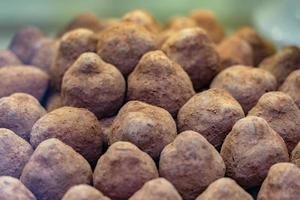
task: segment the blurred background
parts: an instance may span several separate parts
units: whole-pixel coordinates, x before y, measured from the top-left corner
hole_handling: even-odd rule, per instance
[[[300,0],[84,0],[80,1],[76,0],[0,0],[0,48],[6,48],[14,32],[26,25],[33,25],[37,26],[47,33],[54,35],[58,31],[75,16],[83,12],[89,11],[93,12],[101,18],[118,17],[133,9],[142,8],[147,10],[153,14],[159,21],[164,22],[171,16],[178,15],[187,15],[191,10],[200,8],[213,10],[227,32],[233,31],[236,27],[244,25],[252,25],[262,34],[266,37],[272,40],[279,46],[285,46],[291,44],[295,44],[300,46]]]

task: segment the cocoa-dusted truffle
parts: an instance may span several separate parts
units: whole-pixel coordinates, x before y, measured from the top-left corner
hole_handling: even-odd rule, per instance
[[[170,143],[174,140],[177,134],[176,128],[176,124],[169,112],[159,107],[153,106],[149,104],[138,101],[130,101],[122,107],[117,116],[114,120],[111,128],[111,132],[108,136],[110,145],[111,144],[118,141],[128,141],[134,144],[138,147],[143,151],[147,153],[154,158],[159,158],[160,153],[165,146]]]
[[[163,178],[158,178],[149,181],[145,183],[143,187],[140,189],[129,198],[129,200],[178,200],[182,200],[181,196],[179,194],[176,189],[170,182]]]
[[[238,37],[234,36],[232,36],[225,38],[217,47],[217,52],[219,53],[221,62],[219,71],[221,71],[224,69],[233,65],[245,65],[252,66],[253,64],[253,52],[252,48],[249,44],[249,43],[242,39]]]
[[[14,93],[20,92],[29,94],[40,100],[42,99],[48,87],[49,80],[49,76],[44,72],[36,67],[30,66],[9,66],[0,68],[0,83],[1,87],[0,92],[0,98],[3,97],[8,96]]]
[[[0,101],[0,128],[6,128],[11,130],[19,136],[28,141],[30,137],[30,132],[35,122],[44,115],[46,114],[46,111],[34,97],[30,95],[22,93],[16,93],[10,96],[1,98]]]
[[[199,196],[198,196],[196,200],[253,200],[253,199],[250,194],[249,194],[242,188],[233,180],[229,178],[220,178],[209,185],[207,189]]]
[[[70,106],[87,108],[95,114],[99,118],[114,116],[123,103],[126,89],[126,83],[121,73],[112,65],[105,62],[95,53],[83,53],[67,71],[63,77],[62,88],[62,101],[64,105]]]
[[[246,114],[257,102],[260,97],[265,93],[271,91],[276,90],[277,84],[275,77],[269,72],[265,70],[246,66],[240,65],[235,65],[224,70],[217,75],[214,79],[209,88],[218,88],[227,90],[241,105]]]
[[[178,113],[177,118],[177,123],[179,131],[192,130],[199,133],[207,139],[213,146],[217,147],[221,146],[226,136],[230,131],[235,122],[244,117],[244,113],[242,108],[238,102],[228,93],[224,90],[220,89],[210,89],[203,92],[197,94],[192,97],[186,104],[182,106]]]
[[[38,146],[32,155],[29,161],[24,168],[20,179],[25,186],[33,192],[37,199],[42,200],[60,200],[67,190],[71,187],[75,185],[82,184],[90,184],[92,180],[92,170],[88,162],[79,154],[75,151],[69,146],[63,143],[57,139],[53,138],[44,141]]]
[[[300,168],[300,141],[293,150],[291,154],[291,162],[295,164]]]
[[[52,111],[58,108],[63,107],[62,100],[60,93],[57,93],[55,92],[53,93],[48,97],[46,105],[46,108],[48,112]]]
[[[184,199],[189,200],[195,199],[210,183],[224,176],[225,172],[225,165],[221,157],[215,148],[202,136],[198,133],[193,131],[186,131],[179,134],[174,141],[174,142],[166,146],[161,153],[159,165],[159,171],[160,175],[168,180],[173,184]]]
[[[90,30],[94,32],[100,31],[102,28],[101,22],[95,14],[90,12],[85,12],[74,17],[64,28],[59,34],[60,36],[67,32],[77,29],[82,28]]]
[[[50,69],[52,65],[54,62],[56,54],[58,49],[59,41],[47,38],[45,38],[40,40],[37,42],[35,50],[33,52],[29,64],[37,67],[48,73],[50,72]]]
[[[146,52],[154,50],[158,47],[157,46],[154,36],[143,27],[132,22],[125,22],[121,23],[118,23],[105,29],[99,36],[98,49],[98,53],[101,58],[105,61],[117,67],[122,73],[125,77],[131,72],[137,64],[139,60]]]
[[[300,127],[300,111],[290,96],[284,93],[280,92],[270,92],[265,94],[261,97],[256,105],[249,111],[248,115],[252,115],[260,117],[266,120],[272,129],[280,135],[284,140],[288,149],[290,153],[300,140],[300,133],[297,128]]]
[[[65,194],[62,199],[63,200],[109,200],[111,199],[105,196],[99,191],[93,187],[85,184],[81,184],[81,185],[72,186]]]
[[[19,59],[12,51],[8,50],[0,50],[0,67],[7,66],[21,65],[21,61]]]
[[[36,199],[32,193],[32,192],[27,189],[20,180],[17,179],[9,176],[0,176],[0,199],[3,200],[36,200]]]
[[[138,9],[137,10],[133,10],[127,13],[122,17],[122,21],[128,22],[132,22],[136,24],[144,27],[149,31],[156,34],[160,31],[160,26],[159,24],[151,14],[144,10]]]
[[[300,69],[300,50],[298,47],[292,46],[286,48],[272,56],[266,58],[260,63],[259,67],[263,69],[265,69],[271,72],[276,78],[279,84],[282,84],[288,75],[295,70],[296,70]]]
[[[154,162],[149,155],[145,153],[139,149],[134,145],[128,142],[116,142],[110,146],[105,154],[101,156],[99,160],[95,169],[93,178],[94,186],[102,192],[107,196],[113,199],[119,200],[120,199],[127,199],[135,192],[143,186],[143,184],[150,180],[158,177],[158,173]]]
[[[263,118],[253,116],[249,116],[238,121],[233,127],[231,132],[227,136],[222,146],[221,155],[226,165],[226,175],[236,181],[242,186],[246,188],[250,188],[255,186],[259,186],[266,176],[269,169],[272,165],[278,162],[284,162],[289,160],[287,148],[283,140],[268,124]]]
[[[29,26],[30,27],[25,27],[19,30],[13,37],[9,46],[9,49],[25,64],[29,64],[32,54],[36,47],[37,42],[44,37],[44,35],[41,30],[35,27]]]
[[[298,200],[300,196],[300,186],[299,182],[300,178],[300,168],[295,165],[291,163],[280,163],[273,165],[270,169],[267,177],[264,181],[260,189],[257,200]]]
[[[196,10],[191,12],[191,18],[195,20],[198,25],[199,26],[207,31],[208,35],[210,38],[214,43],[218,43],[223,39],[224,35],[224,30],[217,20],[216,17],[213,12],[212,12],[208,10]]]
[[[182,105],[184,105],[187,100],[195,94],[191,81],[185,71],[176,63],[172,61],[161,51],[153,51],[144,55],[139,62],[135,69],[128,78],[128,83],[127,100],[138,100],[146,102],[150,104],[158,106],[163,108],[170,112],[174,117]]]
[[[31,132],[30,142],[33,146],[35,148],[43,141],[49,138],[55,138],[59,139],[66,144],[72,147],[84,157],[91,163],[95,165],[97,161],[101,154],[102,148],[102,134],[100,125],[95,115],[89,111],[83,108],[66,107],[62,107],[48,113],[38,120],[34,125]]]
[[[254,66],[256,66],[265,58],[275,53],[275,49],[272,44],[267,41],[258,34],[253,28],[249,27],[242,27],[235,32],[234,35],[243,39],[249,43],[252,48],[253,52],[253,62]]]
[[[76,29],[69,32],[65,33],[62,37],[53,63],[50,69],[51,74],[52,78],[53,84],[56,90],[60,91],[62,79],[64,74],[67,70],[76,60],[82,53],[89,52],[96,52],[97,39],[95,35],[91,30],[85,29]]]
[[[163,45],[162,49],[166,54],[169,58],[173,60],[182,66],[182,67],[188,74],[193,83],[194,89],[198,90],[207,86],[208,86],[213,78],[217,73],[219,66],[219,57],[217,52],[212,42],[210,42],[206,33],[203,29],[197,28],[190,28],[181,30],[169,37]]]
[[[299,109],[300,107],[300,86],[299,88],[300,82],[300,69],[295,71],[291,73],[290,74],[279,88],[279,91],[283,92],[289,95],[294,101],[298,107]]]
[[[4,128],[0,128],[0,176],[10,176],[14,177],[19,178],[24,167],[33,152],[33,150],[30,144],[28,143],[23,139],[18,136],[13,132],[9,130]]]

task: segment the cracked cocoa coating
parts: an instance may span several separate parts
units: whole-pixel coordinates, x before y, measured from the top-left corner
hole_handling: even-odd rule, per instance
[[[224,30],[220,23],[218,22],[214,13],[208,10],[196,10],[191,12],[190,17],[195,20],[198,25],[199,26],[207,31],[209,38],[215,43],[219,43],[224,37]]]
[[[58,93],[54,92],[56,93],[51,94],[48,98],[46,105],[46,109],[49,113],[50,112],[58,108],[63,107],[61,95],[62,94]]]
[[[162,108],[138,101],[130,101],[122,107],[117,116],[114,120],[111,126],[111,132],[108,136],[109,141],[109,145],[118,141],[127,141],[133,143],[143,151],[149,154],[152,158],[156,159],[160,157],[160,153],[165,146],[173,141],[177,135],[176,124],[170,113]]]
[[[291,162],[295,164],[300,168],[300,141],[293,150],[291,154]]]
[[[194,199],[212,182],[224,176],[225,172],[225,165],[221,157],[215,148],[202,136],[198,133],[193,131],[186,131],[179,134],[173,142],[165,147],[162,152],[160,157],[159,168],[160,176],[165,178],[172,183],[185,200],[190,200]]]
[[[300,133],[298,129],[300,125],[300,111],[290,96],[282,92],[270,92],[265,94],[261,97],[256,105],[249,111],[248,115],[261,117],[267,121],[271,128],[281,136],[285,142],[290,153],[300,140]]]
[[[285,80],[281,86],[279,87],[279,91],[283,92],[289,95],[294,101],[298,107],[299,109],[300,107],[300,73],[300,69],[298,70],[296,70],[291,73],[290,74]]]
[[[0,199],[5,200],[36,200],[36,199],[30,190],[27,189],[20,180],[17,179],[9,176],[0,176]]]
[[[65,194],[62,199],[63,200],[109,200],[111,199],[105,196],[99,191],[93,187],[85,184],[80,184],[82,185],[77,185],[70,188]]]
[[[195,94],[192,83],[187,74],[178,64],[170,60],[161,50],[146,53],[141,59],[133,72],[129,75],[128,79],[127,100],[136,100],[143,101],[150,104],[164,108],[172,114],[172,116],[176,116],[177,113],[181,106],[185,104],[187,100]]]
[[[217,52],[219,53],[221,62],[219,71],[221,71],[228,67],[232,66],[233,65],[244,65],[253,66],[253,52],[252,48],[249,44],[249,43],[242,39],[238,37],[234,36],[231,36],[226,38],[219,43],[217,47]]]
[[[42,200],[60,200],[67,190],[71,187],[75,185],[82,184],[91,184],[92,180],[92,170],[89,164],[82,156],[69,146],[57,139],[53,138],[44,141],[38,146],[32,155],[29,161],[24,168],[20,179],[23,184],[29,189],[30,189],[37,199]]]
[[[266,58],[259,64],[259,68],[265,69],[271,72],[276,78],[278,83],[282,84],[289,74],[295,70],[300,69],[300,50],[298,47],[292,46],[286,48],[279,52],[271,56]]]
[[[210,89],[203,92],[196,94],[192,98],[188,100],[186,104],[182,106],[178,113],[177,118],[177,125],[180,132],[187,130],[192,130],[199,133],[207,139],[213,146],[217,147],[221,146],[226,136],[230,131],[235,122],[244,117],[244,113],[242,108],[238,102],[227,92],[221,89]]]
[[[273,165],[270,169],[267,177],[264,181],[259,192],[257,200],[298,200],[300,195],[300,168],[295,165],[291,163],[280,163]]]
[[[158,177],[158,172],[154,162],[150,156],[139,149],[134,145],[128,142],[116,142],[109,147],[105,154],[102,155],[99,159],[93,175],[94,186],[98,189],[103,192],[103,194],[115,200],[123,200],[127,199],[135,192],[143,186],[143,184],[150,180]]]
[[[59,41],[47,38],[45,38],[40,40],[37,42],[35,50],[34,50],[30,59],[30,65],[36,66],[37,67],[48,73],[50,72],[50,68],[53,63],[58,49]]]
[[[141,189],[140,189],[132,195],[129,199],[130,200],[182,200],[181,196],[179,194],[176,189],[170,182],[163,178],[156,178],[145,183]]]
[[[156,38],[142,26],[136,24],[132,22],[121,22],[123,23],[118,23],[107,28],[99,34],[99,40],[97,48],[99,56],[105,61],[117,67],[121,72],[124,76],[128,76],[133,70],[141,58],[146,52],[151,51],[157,49]]]
[[[0,176],[10,176],[14,177],[19,178],[25,165],[33,152],[33,150],[30,144],[10,130],[4,128],[0,128]]]
[[[169,58],[178,63],[186,71],[190,78],[196,91],[209,85],[214,76],[216,75],[219,68],[219,56],[216,50],[214,45],[208,38],[206,33],[203,29],[197,28],[193,28],[183,29],[177,32],[167,39],[166,42],[162,45],[162,49],[166,54]]]
[[[94,166],[101,154],[102,148],[102,133],[100,125],[95,115],[86,109],[82,108],[68,107],[62,107],[48,113],[38,120],[34,125],[31,132],[30,138],[30,142],[35,149],[42,141],[51,138],[56,138],[60,140],[66,144],[70,146],[79,153]]]
[[[259,186],[267,175],[269,169],[274,163],[290,161],[286,145],[283,140],[268,124],[263,118],[253,116],[249,116],[238,121],[233,127],[231,132],[226,137],[221,150],[221,155],[226,165],[226,175],[236,181],[245,188],[249,188]]]
[[[6,66],[17,65],[21,65],[21,61],[19,59],[12,51],[8,50],[0,50],[0,67]]]
[[[109,117],[115,115],[123,103],[126,89],[126,83],[122,75],[116,67],[103,61],[96,53],[83,53],[67,71],[64,76],[62,86],[62,101],[64,105],[70,106],[87,108],[99,118]]]
[[[234,35],[243,39],[249,43],[252,48],[253,52],[253,62],[254,66],[256,66],[265,58],[274,54],[276,50],[275,49],[272,44],[267,41],[258,34],[253,28],[249,27],[242,27],[235,32]]]
[[[11,41],[9,48],[24,64],[29,64],[32,54],[36,47],[37,42],[44,37],[44,34],[39,29],[35,27],[29,26],[30,27],[25,27],[16,32]]]
[[[82,29],[76,29],[71,31],[64,34],[60,40],[60,43],[53,63],[50,69],[50,72],[54,88],[59,92],[61,88],[62,79],[65,73],[68,69],[77,59],[82,53],[89,52],[96,52],[97,40],[96,35],[90,30],[80,28]]]
[[[122,21],[127,22],[132,22],[136,24],[144,27],[149,31],[156,34],[159,33],[160,29],[161,29],[159,24],[156,20],[151,14],[144,10],[140,9],[135,9],[137,10],[133,10],[127,13],[122,17]]]
[[[233,180],[229,178],[220,178],[209,185],[205,191],[200,195],[198,196],[196,200],[253,200],[253,199],[250,194],[249,194],[242,188]]]
[[[1,87],[0,92],[0,98],[11,95],[11,94],[20,92],[23,93],[27,93],[33,96],[39,100],[42,99],[48,87],[49,81],[49,77],[46,73],[39,69],[35,67],[31,66],[9,66],[0,68],[0,83]]]
[[[0,128],[6,128],[11,130],[19,136],[27,141],[29,141],[31,129],[35,122],[44,115],[47,114],[45,110],[40,104],[33,96],[23,93],[14,93],[13,95],[6,97],[0,99]]]
[[[255,106],[260,97],[265,93],[271,91],[276,90],[277,84],[275,77],[269,72],[265,70],[241,65],[235,65],[224,70],[217,75],[211,83],[210,88],[218,88],[227,90],[241,105],[246,114],[253,106]]]
[[[74,17],[63,29],[58,35],[59,36],[61,36],[66,33],[73,30],[77,29],[82,28],[90,30],[94,32],[100,31],[102,28],[101,22],[95,14],[90,12],[86,12]]]

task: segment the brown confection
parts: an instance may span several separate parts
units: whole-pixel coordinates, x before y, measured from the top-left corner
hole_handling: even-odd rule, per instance
[[[111,199],[105,196],[99,191],[93,187],[85,184],[80,184],[82,185],[77,185],[70,188],[65,194],[62,199],[63,200],[109,200]]]
[[[54,110],[63,106],[61,97],[60,93],[57,93],[55,92],[49,96],[47,100],[46,107],[47,111],[49,112]]]
[[[8,66],[21,65],[21,61],[19,59],[12,51],[8,50],[0,50],[0,67]]]
[[[295,164],[300,168],[300,142],[299,142],[294,149],[291,154],[291,162]]]
[[[281,86],[279,87],[279,91],[283,92],[289,95],[294,101],[298,107],[299,109],[300,107],[300,86],[299,88],[300,82],[300,70],[296,70],[291,73],[290,74],[285,80]]]

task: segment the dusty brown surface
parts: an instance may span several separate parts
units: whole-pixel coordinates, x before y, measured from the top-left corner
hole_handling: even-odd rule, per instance
[[[60,40],[59,46],[56,54],[55,59],[50,69],[51,76],[54,88],[60,92],[62,80],[64,74],[67,70],[76,60],[82,53],[89,52],[96,52],[97,39],[95,35],[91,30],[85,29],[78,29],[65,33]]]
[[[111,126],[116,116],[112,116],[114,117],[104,118],[99,120],[100,125],[102,130],[103,137],[103,141],[104,145],[108,146],[108,138],[111,133]]]
[[[282,84],[288,75],[295,70],[300,69],[300,49],[296,47],[292,46],[293,47],[288,47],[277,53],[272,56],[266,58],[260,63],[259,67],[263,69],[265,69],[269,71],[276,77],[278,84]]]
[[[221,155],[226,165],[226,175],[234,180],[245,188],[250,188],[255,186],[259,186],[267,175],[269,169],[274,163],[290,161],[286,145],[283,140],[268,124],[264,119],[254,116],[249,116],[238,121],[233,127],[231,132],[227,136],[222,146]]]
[[[6,66],[17,65],[21,65],[21,61],[19,59],[12,51],[8,50],[0,50],[0,67]]]
[[[65,194],[62,199],[63,200],[109,200],[111,199],[105,196],[99,191],[93,187],[88,185],[82,184],[81,185],[77,185],[70,188]]]
[[[273,165],[269,171],[267,178],[264,181],[258,195],[258,200],[298,200],[300,195],[300,167],[299,169],[296,165],[289,163],[279,163],[274,165]]]
[[[8,67],[4,67],[0,68],[0,83],[1,87],[0,92],[0,97],[8,96],[14,93],[22,92],[23,93],[27,93],[33,96],[39,100],[42,99],[48,87],[49,80],[49,76],[44,72],[36,67],[30,66],[10,66]]]
[[[49,139],[41,143],[34,152],[29,161],[25,166],[20,179],[23,184],[29,189],[30,189],[37,199],[42,200],[60,200],[67,190],[71,187],[75,185],[82,184],[91,184],[92,180],[92,170],[88,162],[79,154],[69,146],[64,144],[60,140],[52,138],[54,139]]]
[[[300,86],[299,88],[300,82],[300,70],[296,70],[291,73],[290,74],[279,88],[279,91],[283,92],[289,95],[294,101],[297,105],[299,109],[300,107]]]
[[[213,146],[217,147],[221,146],[226,136],[230,131],[235,122],[244,117],[244,113],[242,108],[238,102],[227,92],[221,89],[210,89],[203,92],[197,94],[192,97],[186,104],[182,106],[178,113],[177,118],[177,124],[179,131],[192,130],[199,133],[207,139]]]
[[[159,107],[154,106],[138,101],[130,101],[122,107],[117,116],[114,120],[111,127],[111,132],[108,136],[109,140],[109,144],[119,141],[127,141],[133,143],[143,151],[147,153],[155,159],[159,159],[160,153],[165,146],[173,141],[177,135],[176,124],[169,112]]]
[[[220,67],[219,71],[224,70],[224,69],[233,65],[243,65],[252,66],[253,64],[253,52],[252,48],[248,42],[238,37],[234,36],[229,36],[220,42],[217,47],[217,51],[219,54],[221,62],[220,63]]]
[[[13,132],[9,130],[4,128],[0,128],[0,176],[10,176],[14,177],[19,178],[25,165],[28,161],[30,157],[33,152],[33,150],[30,144],[23,139],[18,136]]]
[[[182,200],[181,196],[179,194],[176,189],[170,182],[163,178],[158,178],[149,181],[145,183],[143,187],[132,195],[129,199],[130,200]]]
[[[95,53],[83,53],[67,71],[64,76],[62,86],[62,101],[64,105],[77,107],[86,108],[95,114],[99,118],[109,117],[115,115],[123,103],[126,89],[126,83],[121,73],[112,65],[105,62]]]
[[[201,89],[209,85],[214,76],[216,75],[219,68],[219,56],[217,52],[213,43],[209,39],[206,33],[203,29],[197,27],[195,28],[184,29],[175,33],[167,39],[163,45],[162,44],[162,49],[169,57],[171,59],[178,63],[187,73],[193,83],[195,90]]]
[[[257,102],[262,95],[267,92],[272,91],[277,89],[277,83],[275,77],[269,72],[265,70],[241,65],[235,65],[224,70],[217,75],[211,83],[210,88],[218,88],[227,90],[241,105],[246,114]]]
[[[79,153],[87,160],[93,165],[95,165],[102,152],[102,134],[100,125],[95,115],[87,110],[82,108],[66,107],[62,107],[46,114],[36,122],[32,128],[30,142],[35,149],[42,141],[51,138],[56,138],[60,140],[66,144],[70,146]]]
[[[207,31],[208,34],[210,38],[214,43],[218,43],[222,40],[224,36],[224,32],[223,28],[219,23],[216,18],[216,17],[213,12],[212,12],[208,10],[196,10],[191,12],[190,17],[195,20],[198,25],[199,26]]]
[[[295,164],[300,168],[300,141],[293,150],[291,154],[291,162]]]
[[[16,32],[11,41],[9,48],[24,64],[29,64],[32,55],[36,47],[36,45],[39,41],[41,39],[45,36],[44,35],[41,31],[41,30],[37,28],[32,26],[28,26],[21,29],[17,32]]]
[[[5,200],[36,200],[36,199],[32,193],[17,179],[9,176],[0,176],[0,199]]]
[[[300,140],[300,133],[297,127],[300,127],[300,111],[290,96],[284,93],[280,92],[270,92],[265,94],[261,97],[256,105],[249,111],[248,115],[258,116],[266,120],[272,129],[280,135],[284,140],[288,149],[290,153]]]
[[[256,66],[265,58],[275,53],[275,51],[276,51],[274,46],[259,35],[253,28],[249,27],[242,27],[235,32],[234,35],[243,39],[249,43],[252,48],[253,52],[253,62],[254,66]]]
[[[128,78],[127,100],[136,100],[143,101],[147,103],[161,107],[165,109],[175,116],[182,105],[184,105],[187,100],[195,94],[192,83],[187,74],[181,67],[181,66],[172,61],[161,51],[153,51],[144,55],[135,69]]]
[[[198,196],[196,200],[253,200],[253,199],[250,194],[249,194],[242,188],[233,180],[229,178],[220,178],[209,185],[207,189],[199,196]]]
[[[0,99],[0,128],[6,128],[11,130],[19,136],[28,141],[29,141],[31,129],[35,122],[44,115],[47,114],[45,110],[35,98],[30,95],[23,93],[14,93],[13,95],[6,97]]]
[[[143,27],[136,24],[132,22],[122,22],[109,27],[99,34],[99,40],[97,48],[99,56],[105,61],[117,67],[121,71],[124,76],[128,76],[133,70],[139,61],[139,60],[146,52],[151,51],[157,49],[157,46],[155,37]]]
[[[140,150],[134,145],[130,143],[126,142],[116,142],[110,146],[105,154],[99,159],[96,167],[94,173],[94,186],[101,191],[107,196],[115,200],[124,200],[128,199],[131,195],[143,186],[143,184],[150,180],[158,177],[158,172],[154,162],[149,155],[145,153]]]
[[[60,93],[57,93],[55,92],[53,93],[49,96],[47,100],[46,107],[47,111],[50,112],[58,108],[63,107],[62,101]]]
[[[225,165],[221,157],[214,147],[202,136],[198,133],[193,131],[186,131],[179,134],[173,142],[165,147],[161,154],[159,165],[159,170],[160,176],[164,177],[173,184],[184,199],[189,200],[195,199],[210,183],[224,176],[225,172]]]

